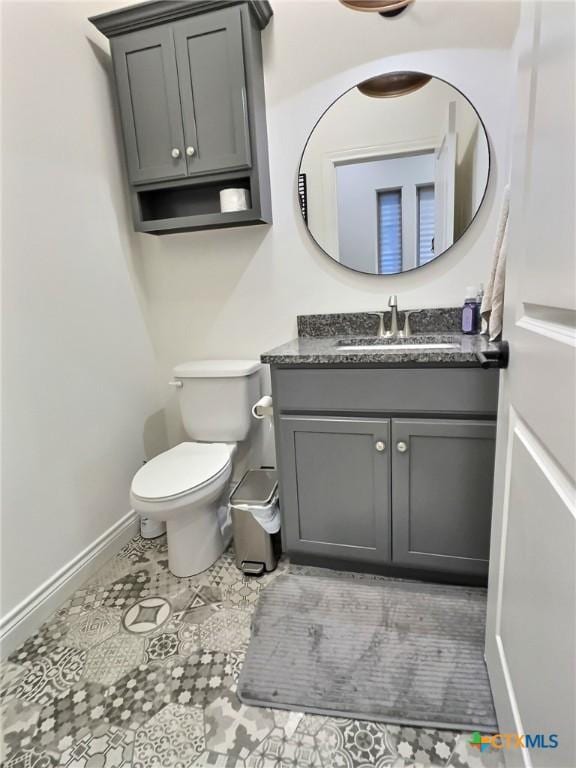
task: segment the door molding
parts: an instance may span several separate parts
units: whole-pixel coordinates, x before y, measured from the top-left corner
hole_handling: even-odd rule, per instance
[[[324,236],[322,240],[326,244],[321,247],[339,262],[339,248],[337,202],[337,169],[339,165],[361,161],[385,159],[405,154],[415,154],[435,152],[438,145],[438,139],[435,135],[412,140],[404,140],[396,142],[389,142],[385,145],[370,145],[326,152],[322,156],[321,192],[323,203],[323,220]]]

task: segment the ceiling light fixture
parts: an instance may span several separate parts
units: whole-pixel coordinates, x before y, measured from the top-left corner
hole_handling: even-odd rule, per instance
[[[431,76],[417,72],[394,72],[374,77],[364,81],[356,86],[363,95],[375,98],[391,98],[406,95],[418,90],[427,84],[431,80]]]
[[[415,0],[338,0],[345,6],[350,9],[365,12],[376,12],[385,17],[393,17],[398,15],[404,11]]]

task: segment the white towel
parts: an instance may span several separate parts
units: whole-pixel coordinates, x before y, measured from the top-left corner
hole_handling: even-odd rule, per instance
[[[481,316],[486,321],[488,334],[490,341],[495,341],[501,336],[502,330],[505,281],[506,256],[508,237],[508,222],[510,190],[508,185],[504,191],[501,213],[499,218],[492,269],[481,306]]]

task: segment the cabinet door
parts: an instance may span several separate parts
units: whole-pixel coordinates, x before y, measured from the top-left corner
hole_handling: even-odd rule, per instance
[[[390,559],[390,517],[389,420],[367,420],[356,418],[282,417],[278,420],[280,436],[280,473],[282,485],[282,511],[286,549],[291,553],[303,553],[366,562],[382,562]]]
[[[138,183],[183,177],[187,175],[179,91],[173,37],[170,27],[157,27],[134,33],[112,40],[112,47],[127,160],[129,177],[133,183]]]
[[[174,25],[174,33],[181,94],[186,146],[189,175],[201,174],[222,170],[250,167],[250,146],[240,8],[234,7],[183,20]]]
[[[393,562],[403,565],[460,573],[485,574],[488,568],[494,462],[495,428],[494,422],[431,420],[392,420],[392,457],[393,491],[392,496]]]

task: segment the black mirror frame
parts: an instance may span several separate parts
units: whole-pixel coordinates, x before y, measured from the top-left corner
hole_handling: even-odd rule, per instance
[[[320,245],[312,233],[308,225],[307,206],[306,201],[302,202],[300,191],[301,187],[300,180],[302,175],[302,163],[306,149],[317,126],[334,104],[351,91],[357,87],[358,83],[347,89],[331,102],[315,122],[307,138],[300,156],[296,179],[298,205],[306,231],[313,242],[331,261],[348,270],[357,274],[367,275],[377,278],[395,277],[414,272],[420,269],[424,269],[452,250],[466,235],[477,217],[485,202],[492,174],[492,150],[490,137],[485,124],[475,106],[465,93],[448,81],[436,75],[431,75],[431,77],[444,83],[454,89],[466,100],[473,110],[484,132],[486,140],[488,155],[488,169],[486,181],[482,197],[474,215],[467,226],[462,232],[459,238],[449,247],[433,259],[426,263],[401,272],[385,273],[368,272],[348,266],[338,261],[326,251],[324,247]],[[419,70],[391,70],[385,74],[394,74],[400,71],[408,71],[423,75],[430,75]],[[307,210],[304,216],[303,210]]]

